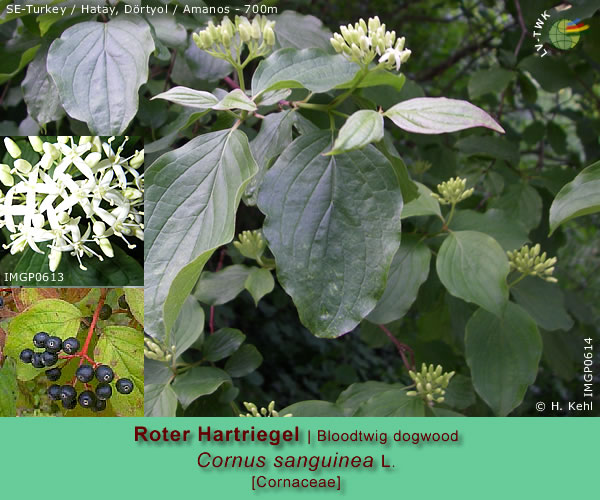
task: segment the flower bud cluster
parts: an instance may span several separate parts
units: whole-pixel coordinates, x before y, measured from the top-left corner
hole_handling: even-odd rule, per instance
[[[362,18],[354,25],[340,26],[340,33],[335,33],[330,41],[336,52],[342,54],[351,61],[364,66],[368,65],[375,57],[379,57],[378,62],[387,69],[399,71],[402,63],[406,62],[411,55],[411,51],[405,48],[405,37],[397,38],[395,31],[386,31],[386,25],[381,23],[377,16],[365,22]]]
[[[175,350],[175,346],[171,346],[171,352],[166,348],[157,343],[154,339],[145,336],[144,341],[144,355],[146,358],[155,360],[167,363],[172,360],[173,356],[172,352],[176,351]]]
[[[248,413],[244,414],[239,414],[240,417],[280,417],[279,413],[275,409],[275,402],[271,401],[267,408],[262,407],[259,411],[255,404],[248,402],[243,403]],[[287,414],[282,417],[292,417],[292,414]]]
[[[551,283],[556,283],[557,279],[552,276],[557,261],[557,257],[547,258],[546,251],[540,255],[541,247],[537,244],[530,248],[526,244],[518,250],[508,251],[507,253],[511,270],[516,270],[524,275],[537,276]]]
[[[430,194],[442,204],[447,204],[454,205],[471,196],[474,192],[474,188],[466,189],[466,179],[456,177],[437,185],[437,187],[439,194],[433,193]]]
[[[129,248],[136,248],[126,238],[133,237],[143,241],[143,200],[144,192],[143,173],[138,172],[144,161],[143,149],[128,158],[120,157],[126,141],[115,152],[111,145],[115,138],[104,141],[99,137],[83,136],[77,140],[70,136],[60,136],[54,141],[45,141],[39,137],[28,137],[33,152],[27,156],[31,161],[21,158],[21,148],[10,138],[3,139],[6,150],[13,159],[13,165],[0,164],[0,183],[8,188],[6,192],[0,191],[0,228],[6,227],[12,241],[3,247],[13,254],[22,252],[28,247],[37,253],[44,254],[37,244],[49,241],[49,269],[53,272],[57,269],[64,251],[76,257],[82,270],[86,270],[81,257],[95,257],[102,261],[104,257],[113,258],[114,252],[109,239],[114,236],[123,239]],[[90,247],[89,242],[98,245],[101,253]]]
[[[455,373],[454,371],[444,373],[441,364],[434,368],[434,364],[427,365],[423,362],[421,371],[417,372],[409,371],[409,375],[414,382],[416,387],[416,391],[408,391],[406,395],[415,397],[419,396],[430,405],[437,403],[441,403],[445,400],[444,395],[450,381]]]
[[[266,242],[260,230],[254,230],[252,231],[244,231],[238,236],[238,240],[233,242],[234,247],[245,257],[250,259],[259,260],[262,256],[266,247]]]
[[[206,29],[192,35],[194,41],[198,47],[214,56],[234,63],[243,48],[244,43],[248,47],[250,54],[249,58],[264,56],[270,51],[275,43],[275,36],[274,29],[275,21],[270,21],[264,16],[257,15],[251,22],[244,16],[236,16],[234,23],[226,15],[220,24],[216,25],[210,20]]]

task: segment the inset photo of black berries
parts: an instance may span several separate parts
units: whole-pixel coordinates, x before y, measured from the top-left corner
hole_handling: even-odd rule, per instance
[[[4,324],[6,331],[4,344],[0,344],[0,370],[5,357],[15,383],[14,399],[8,406],[7,416],[143,416],[143,289],[89,289],[2,289],[2,316],[9,319]]]

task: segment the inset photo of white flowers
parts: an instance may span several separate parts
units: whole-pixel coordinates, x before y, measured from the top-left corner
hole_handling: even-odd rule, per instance
[[[137,137],[59,136],[3,137],[0,143],[0,284],[30,286],[143,286],[144,192],[144,152],[142,140]]]

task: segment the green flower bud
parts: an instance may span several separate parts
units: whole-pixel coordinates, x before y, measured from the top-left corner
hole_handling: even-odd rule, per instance
[[[58,143],[65,144],[67,144],[71,138],[70,136],[58,136],[57,139]]]
[[[34,150],[35,151],[39,153],[43,153],[43,141],[37,136],[28,136],[28,139],[31,145]]]
[[[0,164],[0,182],[6,186],[9,187],[14,185],[14,179],[10,172],[10,167],[6,164]]]
[[[7,137],[4,138],[4,143],[8,153],[14,159],[18,159],[21,155],[21,151],[19,147],[11,138]]]
[[[99,245],[103,253],[109,258],[113,258],[114,256],[114,252],[111,244],[108,238],[100,238],[99,241]]]
[[[334,38],[330,38],[330,42],[336,53],[338,53],[342,52],[342,45]]]
[[[21,159],[18,159],[14,161],[14,166],[20,173],[27,174],[33,169],[32,165],[26,160]]]
[[[49,259],[49,268],[50,272],[55,272],[57,269],[60,263],[62,256],[62,252],[53,248],[50,252]]]
[[[270,26],[266,26],[263,32],[263,36],[264,40],[267,45],[271,46],[275,44],[275,34],[273,30]]]

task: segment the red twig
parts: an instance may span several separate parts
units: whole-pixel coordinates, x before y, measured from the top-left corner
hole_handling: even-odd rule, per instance
[[[238,84],[233,79],[228,76],[227,75],[224,79],[225,83],[231,87],[233,89],[238,89],[240,88]]]
[[[407,345],[401,342],[383,325],[378,325],[379,327],[386,335],[392,342],[396,347],[403,361],[403,363],[407,371],[411,370],[415,371],[415,364],[414,351]],[[410,364],[407,359],[406,353],[408,353],[411,359]]]

